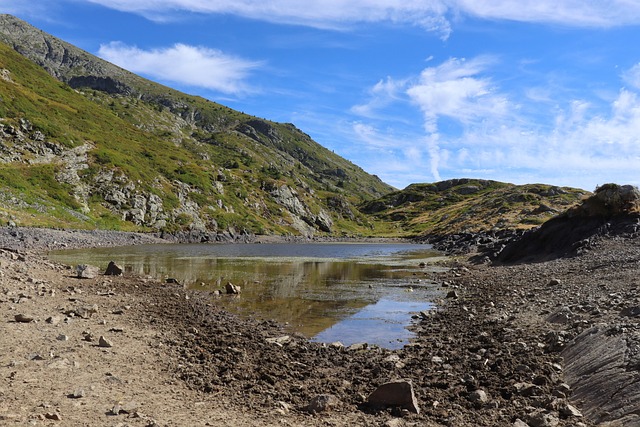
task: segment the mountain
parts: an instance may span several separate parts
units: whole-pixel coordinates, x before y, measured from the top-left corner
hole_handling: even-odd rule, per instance
[[[486,231],[494,229],[527,229],[535,227],[573,206],[592,193],[579,189],[539,184],[516,185],[497,181],[472,179],[454,179],[428,184],[412,184],[403,190],[392,192],[378,199],[364,202],[359,209],[384,223],[403,229],[406,234],[414,236],[439,235]]]
[[[188,95],[137,76],[50,35],[10,15],[0,15],[0,214],[8,221],[24,225],[62,227],[204,232],[298,234],[375,234],[375,224],[355,207],[395,190],[377,178],[318,144],[292,124],[274,122],[245,114],[200,97]]]

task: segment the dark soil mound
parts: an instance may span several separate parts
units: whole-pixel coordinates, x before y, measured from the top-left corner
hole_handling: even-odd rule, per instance
[[[540,262],[578,254],[592,246],[594,238],[600,236],[613,236],[620,235],[633,236],[637,234],[640,229],[640,191],[635,187],[627,185],[606,184],[598,188],[595,193],[581,204],[546,222],[540,227],[526,233],[521,237],[507,245],[496,257],[495,264],[512,264],[526,262]]]

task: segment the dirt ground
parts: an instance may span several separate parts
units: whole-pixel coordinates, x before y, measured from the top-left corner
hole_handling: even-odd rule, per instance
[[[0,308],[0,425],[105,426],[385,426],[638,426],[640,345],[638,280],[640,241],[628,238],[601,239],[579,257],[510,266],[473,265],[460,258],[435,278],[450,297],[438,302],[438,309],[415,321],[416,340],[396,352],[373,347],[345,347],[312,343],[270,320],[240,319],[218,308],[214,297],[144,277],[99,275],[79,280],[75,268],[51,263],[41,252],[49,248],[144,243],[146,237],[1,229],[0,238]],[[383,383],[399,379],[410,380],[420,412],[414,413],[405,406],[371,407],[367,397]],[[310,412],[309,404],[322,395],[331,403]],[[594,355],[591,351],[593,339],[607,344]]]

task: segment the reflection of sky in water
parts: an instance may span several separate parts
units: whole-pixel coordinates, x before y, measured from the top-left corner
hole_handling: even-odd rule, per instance
[[[345,346],[357,343],[365,342],[369,344],[392,349],[403,347],[413,335],[407,328],[409,314],[431,309],[432,304],[427,302],[401,301],[386,299],[381,299],[374,304],[368,305],[353,315],[336,323],[313,337],[312,341],[327,342],[341,341]]]
[[[222,244],[144,245],[131,247],[60,251],[50,254],[50,258],[70,265],[91,264],[104,268],[111,260],[125,268],[126,272],[152,276],[162,280],[170,276],[190,288],[209,291],[222,290],[228,281],[243,288],[240,297],[232,298],[226,295],[216,299],[214,303],[242,315],[265,319],[273,319],[318,341],[342,341],[345,345],[364,341],[386,347],[400,347],[411,335],[405,327],[410,323],[410,313],[426,310],[439,293],[431,277],[434,272],[443,269],[431,265],[426,268],[419,268],[419,262],[430,263],[440,258],[426,245],[404,244],[338,243],[280,244]]]

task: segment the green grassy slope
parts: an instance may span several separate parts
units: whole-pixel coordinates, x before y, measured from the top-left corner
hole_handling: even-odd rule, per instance
[[[177,230],[181,229],[234,230],[261,233],[297,233],[307,229],[318,231],[317,217],[324,212],[335,226],[323,231],[358,233],[369,228],[366,219],[352,205],[390,190],[384,183],[314,142],[291,124],[280,124],[255,118],[202,99],[167,90],[162,99],[171,94],[171,107],[163,106],[157,98],[108,93],[93,89],[75,89],[53,78],[41,68],[0,42],[0,117],[2,152],[0,156],[1,202],[5,217],[13,216],[19,223],[28,225]],[[180,101],[198,119],[190,122],[174,111]],[[284,187],[293,191],[295,200],[285,200],[278,190]],[[292,213],[290,206],[299,202],[298,211]],[[150,216],[150,209],[161,212]]]
[[[429,184],[413,184],[400,191],[393,192],[379,199],[363,203],[360,210],[376,218],[383,224],[387,224],[411,236],[419,236],[427,234],[453,234],[461,232],[473,232],[490,230],[494,228],[525,229],[534,227],[576,204],[590,193],[579,189],[538,184],[517,185],[489,180],[456,179]]]

